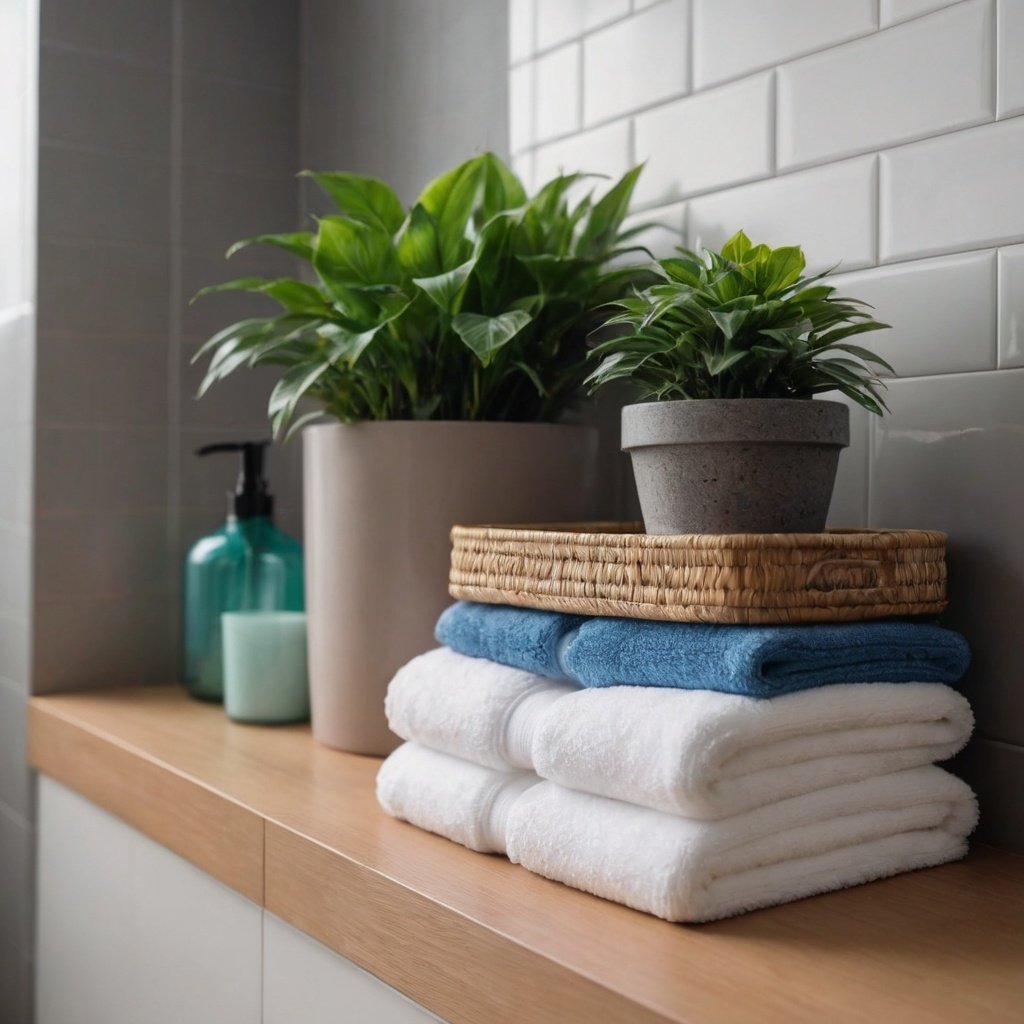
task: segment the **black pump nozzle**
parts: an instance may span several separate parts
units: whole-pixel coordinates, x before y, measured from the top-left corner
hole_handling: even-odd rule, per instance
[[[197,449],[196,454],[200,456],[224,452],[240,452],[242,456],[238,478],[234,492],[228,492],[229,514],[241,518],[270,517],[273,511],[273,498],[267,490],[267,482],[263,474],[264,449],[272,442],[266,440],[253,442],[230,442],[210,444]]]

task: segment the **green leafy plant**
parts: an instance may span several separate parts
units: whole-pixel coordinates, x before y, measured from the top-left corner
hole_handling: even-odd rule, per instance
[[[877,415],[885,408],[878,390],[884,386],[877,372],[892,369],[884,359],[846,339],[889,326],[872,319],[862,301],[835,296],[835,288],[820,282],[827,274],[804,278],[805,259],[800,247],[754,245],[741,230],[724,245],[720,253],[706,250],[703,258],[685,249],[680,256],[657,261],[661,281],[609,304],[620,311],[605,322],[619,326],[621,333],[596,345],[591,355],[601,361],[587,380],[593,390],[617,380],[629,380],[641,390],[641,400],[728,398],[806,398],[835,389]]]
[[[588,196],[571,205],[567,194],[585,175],[559,175],[529,199],[519,179],[493,154],[484,154],[460,165],[429,184],[407,214],[392,189],[379,180],[346,173],[309,173],[340,211],[319,219],[313,232],[262,235],[235,243],[227,254],[256,243],[280,247],[312,265],[311,280],[244,278],[205,288],[196,297],[226,291],[260,292],[279,302],[280,315],[243,320],[218,332],[201,347],[195,358],[210,357],[199,395],[240,368],[269,363],[284,368],[268,407],[275,433],[293,432],[310,418],[325,414],[343,421],[407,419],[550,421],[566,409],[587,375],[587,335],[596,323],[596,306],[626,294],[639,279],[639,269],[609,265],[626,250],[623,243],[643,228],[621,230],[640,167],[631,170],[597,201]],[[321,410],[297,417],[300,400],[315,399]]]

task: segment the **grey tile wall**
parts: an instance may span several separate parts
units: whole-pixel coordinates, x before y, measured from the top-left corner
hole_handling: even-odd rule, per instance
[[[207,479],[190,474],[195,429],[214,425],[226,436],[266,436],[267,375],[239,376],[198,404],[194,398],[203,368],[190,366],[190,356],[208,334],[232,321],[273,307],[259,298],[226,295],[190,308],[187,300],[203,285],[253,273],[278,274],[288,265],[280,257],[246,254],[225,265],[224,250],[240,236],[297,227],[299,6],[271,0],[157,0],[143,5],[103,0],[84,17],[81,4],[42,0],[39,147],[40,217],[38,377],[36,417],[34,691],[176,679],[180,557],[194,537],[215,527],[224,514],[223,493],[233,481],[234,467],[226,463]],[[299,510],[299,482],[289,473],[283,508]]]

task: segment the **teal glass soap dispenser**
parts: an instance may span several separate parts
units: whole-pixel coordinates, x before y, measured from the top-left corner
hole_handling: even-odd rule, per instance
[[[269,441],[210,444],[197,450],[199,456],[228,452],[241,453],[241,466],[235,490],[228,495],[228,518],[222,528],[196,542],[187,555],[184,578],[184,680],[188,691],[197,698],[220,701],[223,697],[222,613],[232,611],[304,611],[302,545],[273,526],[273,503],[263,472],[264,450]]]

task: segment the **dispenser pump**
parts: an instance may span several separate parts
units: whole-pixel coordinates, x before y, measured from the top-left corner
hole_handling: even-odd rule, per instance
[[[267,482],[263,474],[264,450],[272,442],[264,441],[229,442],[210,444],[199,448],[195,454],[202,456],[226,452],[237,452],[241,454],[239,473],[234,492],[228,492],[229,515],[241,519],[273,516],[273,497],[268,491]]]

